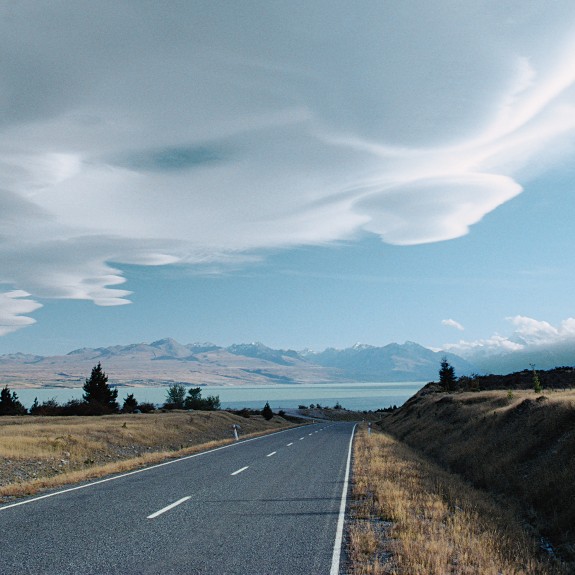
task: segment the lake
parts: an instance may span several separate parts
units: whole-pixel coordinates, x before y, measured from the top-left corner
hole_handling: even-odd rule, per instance
[[[299,385],[300,384],[284,385],[278,384],[247,387],[202,386],[202,398],[211,395],[219,396],[222,408],[239,409],[243,407],[261,409],[267,401],[273,409],[286,408],[296,408],[300,405],[319,404],[324,407],[332,407],[338,402],[346,409],[359,411],[379,409],[402,404],[424,386],[426,382],[368,382],[364,383],[354,383]],[[60,403],[64,403],[71,399],[82,399],[83,388],[42,388],[40,389],[15,389],[16,394],[25,407],[29,408],[37,396],[39,403],[53,398]],[[127,394],[132,393],[139,402],[148,402],[160,405],[166,401],[166,387],[130,387],[118,386],[118,400],[121,406]]]

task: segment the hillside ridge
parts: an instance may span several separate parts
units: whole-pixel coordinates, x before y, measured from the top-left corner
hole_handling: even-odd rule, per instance
[[[494,495],[503,505],[513,506],[541,540],[546,551],[562,558],[575,568],[575,543],[571,527],[575,524],[575,500],[572,495],[572,478],[575,473],[575,390],[546,390],[542,393],[536,393],[532,390],[506,389],[472,392],[445,393],[435,384],[429,384],[394,412],[384,415],[379,425],[383,430],[451,472],[456,472],[473,485]]]

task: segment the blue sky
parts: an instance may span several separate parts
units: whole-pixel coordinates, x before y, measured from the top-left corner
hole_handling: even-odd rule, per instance
[[[352,13],[345,2],[246,2],[100,3],[12,4],[1,18],[2,75],[0,133],[0,352],[61,353],[76,349],[173,337],[183,342],[210,341],[223,345],[258,340],[272,347],[317,349],[410,340],[467,355],[548,347],[575,340],[572,251],[575,245],[573,192],[575,127],[575,70],[572,65],[575,4],[559,1],[544,6],[539,2],[360,2]]]

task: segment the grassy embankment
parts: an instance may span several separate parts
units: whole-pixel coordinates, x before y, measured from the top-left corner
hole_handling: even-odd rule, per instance
[[[43,489],[126,471],[172,458],[185,455],[233,442],[232,423],[241,425],[241,437],[255,436],[293,425],[277,415],[270,422],[257,415],[246,418],[225,412],[203,412],[197,411],[142,414],[115,415],[96,417],[75,417],[7,416],[0,418],[0,501],[5,501],[13,497],[33,494]]]
[[[354,481],[355,510],[350,532],[350,552],[355,565],[353,573],[443,574],[452,573],[533,573],[542,574],[575,572],[574,552],[575,498],[572,491],[575,466],[575,392],[548,392],[543,396],[526,391],[491,391],[487,392],[452,394],[438,393],[419,394],[394,413],[385,415],[377,432],[368,437],[362,431],[356,443]]]

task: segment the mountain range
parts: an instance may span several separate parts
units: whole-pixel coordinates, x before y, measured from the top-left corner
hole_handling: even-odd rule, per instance
[[[53,386],[74,387],[81,386],[95,364],[101,363],[111,384],[132,385],[165,385],[176,382],[195,385],[252,385],[276,383],[286,384],[381,381],[397,382],[406,381],[436,381],[442,357],[446,356],[458,375],[467,375],[477,370],[470,363],[454,354],[433,351],[414,342],[394,343],[381,347],[359,344],[343,350],[330,348],[320,352],[273,349],[261,343],[237,344],[223,347],[210,343],[181,344],[170,337],[150,343],[142,343],[96,348],[81,348],[60,356],[44,356],[20,353],[0,355],[0,384],[15,387],[32,387]]]

